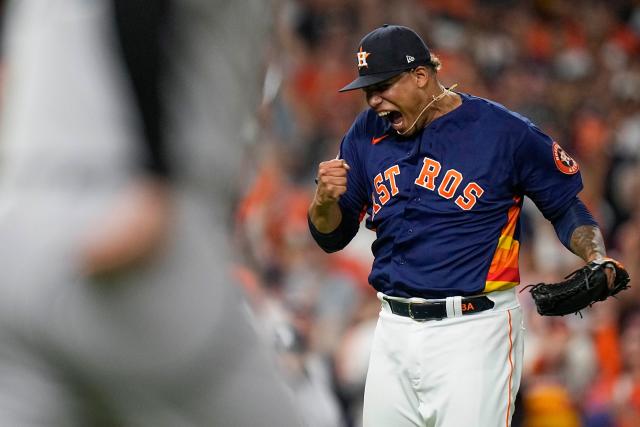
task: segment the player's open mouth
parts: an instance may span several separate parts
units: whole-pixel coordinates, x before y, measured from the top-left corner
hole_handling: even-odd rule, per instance
[[[388,120],[396,130],[397,130],[402,123],[403,122],[403,118],[401,113],[397,111],[385,111],[380,113],[379,112],[379,116]]]

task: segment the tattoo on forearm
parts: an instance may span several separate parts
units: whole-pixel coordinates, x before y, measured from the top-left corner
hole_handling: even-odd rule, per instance
[[[576,227],[572,234],[570,242],[570,247],[573,252],[587,262],[588,262],[597,258],[606,256],[606,251],[602,235],[598,227],[587,225]]]

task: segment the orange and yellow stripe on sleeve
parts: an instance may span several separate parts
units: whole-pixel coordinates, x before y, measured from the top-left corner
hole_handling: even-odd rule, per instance
[[[501,234],[487,276],[484,292],[489,292],[508,289],[518,285],[520,281],[518,264],[519,250],[519,241],[514,238],[515,231],[522,206],[521,201],[521,197],[515,197],[513,206],[509,209],[508,214],[507,222],[501,231]]]

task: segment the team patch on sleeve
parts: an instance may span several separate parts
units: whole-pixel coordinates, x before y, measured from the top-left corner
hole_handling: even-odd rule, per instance
[[[558,143],[554,141],[552,147],[553,155],[556,167],[563,173],[570,175],[577,173],[579,169],[578,163],[570,156],[567,153],[564,149],[562,149]]]

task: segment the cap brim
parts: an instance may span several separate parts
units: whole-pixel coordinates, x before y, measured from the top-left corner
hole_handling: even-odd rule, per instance
[[[339,92],[343,92],[364,88],[368,86],[380,83],[402,73],[402,72],[407,70],[396,70],[383,73],[373,74],[361,76],[339,90]]]

